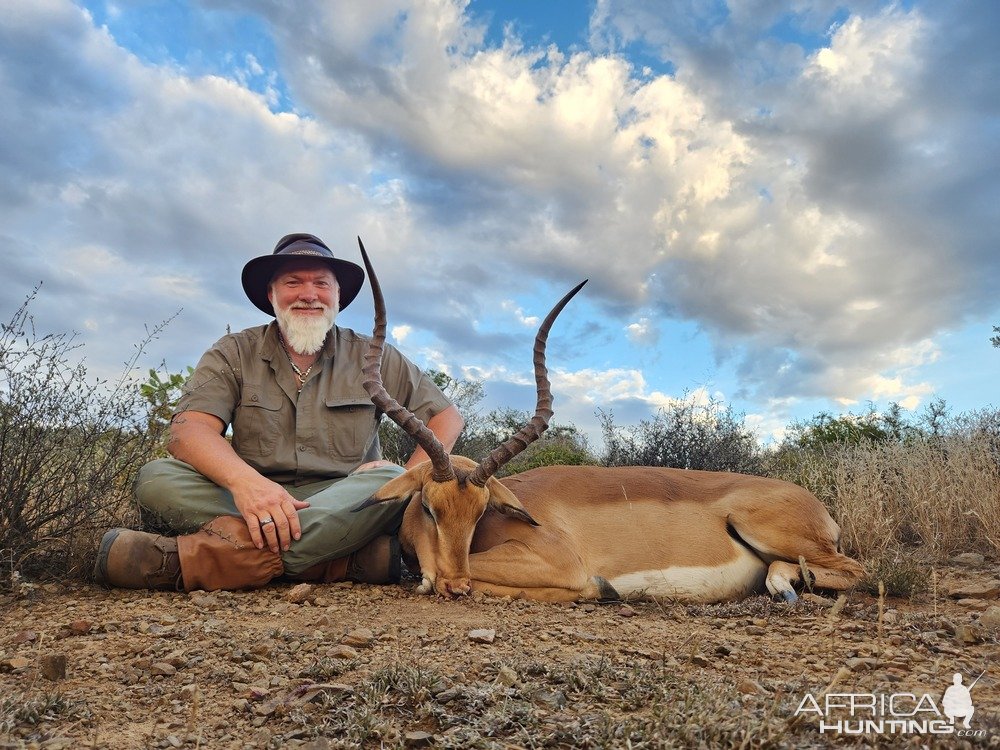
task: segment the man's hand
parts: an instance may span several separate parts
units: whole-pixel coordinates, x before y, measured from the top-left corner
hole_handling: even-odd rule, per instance
[[[189,411],[176,415],[171,422],[171,439],[168,447],[174,457],[189,464],[215,483],[230,490],[237,508],[246,523],[252,539],[258,549],[263,549],[265,542],[274,554],[288,549],[292,541],[300,538],[301,530],[296,511],[310,506],[308,502],[295,500],[283,487],[259,474],[236,454],[231,445],[223,436],[225,425],[217,416],[201,412]]]
[[[308,502],[295,499],[280,485],[259,475],[251,481],[233,490],[234,503],[245,521],[252,539],[258,549],[263,549],[265,544],[275,553],[288,550],[292,540],[300,540],[301,532],[297,511],[310,506]]]

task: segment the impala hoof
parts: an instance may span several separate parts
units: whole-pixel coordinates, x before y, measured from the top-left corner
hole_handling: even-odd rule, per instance
[[[454,598],[471,594],[471,582],[467,579],[454,579],[439,581],[436,587],[439,594],[448,597]]]
[[[781,592],[782,598],[787,603],[793,604],[799,601],[798,595],[792,590],[786,590]]]
[[[599,576],[594,576],[593,580],[598,589],[598,602],[620,602],[621,598],[619,593],[607,579]]]

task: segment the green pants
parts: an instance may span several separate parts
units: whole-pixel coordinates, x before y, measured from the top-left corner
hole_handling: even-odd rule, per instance
[[[310,507],[297,511],[303,536],[281,555],[285,572],[293,575],[302,572],[315,564],[347,555],[381,534],[396,534],[401,522],[406,502],[390,500],[354,513],[355,508],[384,484],[403,473],[400,466],[383,466],[338,479],[322,481],[299,486],[282,485],[294,498],[310,502]],[[140,471],[136,484],[136,495],[139,505],[152,513],[178,534],[191,533],[213,519],[223,515],[239,516],[230,492],[212,482],[185,463],[174,459],[159,459],[146,464]]]

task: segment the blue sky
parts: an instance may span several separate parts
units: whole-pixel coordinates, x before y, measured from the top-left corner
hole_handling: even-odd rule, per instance
[[[1000,71],[992,37],[1000,7],[990,3],[600,1],[588,2],[401,0],[268,3],[260,1],[46,0],[0,7],[0,230],[8,282],[0,290],[0,318],[6,320],[35,284],[44,282],[33,309],[41,331],[77,330],[92,373],[116,373],[148,326],[181,311],[148,351],[146,365],[181,371],[223,332],[265,322],[241,294],[238,270],[289,231],[314,231],[345,257],[358,260],[354,236],[362,235],[384,282],[396,344],[419,364],[487,383],[487,405],[532,406],[530,352],[534,326],[563,292],[585,277],[591,280],[549,337],[556,415],[597,436],[595,409],[610,409],[625,423],[642,418],[687,392],[731,402],[767,439],[795,419],[898,402],[917,410],[939,396],[961,411],[995,405],[1000,353],[988,341],[1000,317],[996,206],[1000,204]],[[371,302],[364,293],[339,321],[362,332],[370,329]]]

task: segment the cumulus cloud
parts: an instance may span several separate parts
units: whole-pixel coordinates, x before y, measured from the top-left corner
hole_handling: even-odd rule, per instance
[[[696,206],[684,201],[664,229],[670,239],[657,279],[664,312],[688,316],[714,332],[721,356],[736,357],[746,388],[759,397],[814,396],[847,400],[870,397],[872,383],[896,383],[878,390],[909,400],[928,389],[925,383],[913,382],[884,352],[910,347],[980,307],[995,286],[1000,264],[983,256],[988,240],[981,199],[960,208],[946,186],[957,184],[995,195],[999,183],[976,166],[982,154],[957,142],[978,121],[980,102],[974,96],[986,83],[981,74],[946,84],[935,61],[964,53],[983,61],[990,40],[962,22],[963,33],[951,36],[954,20],[970,8],[853,4],[846,19],[819,3],[798,5],[792,19],[805,32],[822,32],[833,22],[825,46],[812,53],[755,34],[779,20],[777,6],[753,3],[754,13],[713,14],[706,6],[674,5],[688,13],[670,13],[662,3],[599,2],[593,26],[606,45],[644,41],[677,66],[677,83],[697,84],[705,94],[703,128],[733,127],[740,158],[729,160],[711,198]],[[985,68],[996,70],[996,56]]]
[[[1000,277],[992,230],[1000,185],[997,138],[980,125],[1000,96],[992,33],[1000,5],[800,2],[789,12],[773,2],[710,4],[653,0],[598,0],[587,50],[528,45],[510,32],[495,46],[461,0],[275,3],[262,0],[208,0],[194,7],[255,17],[276,47],[281,71],[269,70],[253,51],[234,51],[232,68],[211,74],[141,60],[69,0],[0,7],[0,189],[9,280],[24,284],[41,275],[69,310],[103,309],[86,317],[88,330],[126,332],[185,308],[173,354],[189,363],[206,332],[262,322],[242,298],[237,269],[287,231],[313,231],[354,258],[353,235],[364,237],[387,292],[397,342],[413,329],[432,337],[425,360],[451,373],[468,367],[501,381],[518,370],[523,341],[538,318],[509,301],[549,284],[564,288],[589,275],[591,295],[606,313],[601,332],[655,347],[664,319],[691,321],[712,341],[719,361],[731,363],[746,396],[771,405],[802,398],[919,400],[930,391],[919,369],[932,360],[936,335],[992,302]],[[645,387],[640,370],[606,368],[560,376],[581,403],[628,401],[652,409],[661,396]],[[518,323],[511,331],[482,332],[474,322],[501,308]],[[662,65],[638,70],[623,52],[639,44]],[[773,33],[781,23],[819,44],[807,47]],[[0,299],[10,309],[24,292],[9,282]],[[56,328],[69,318],[52,306],[46,313]],[[295,104],[282,109],[286,88]]]
[[[393,326],[391,330],[391,335],[397,344],[403,344],[412,332],[413,331],[412,326],[406,325],[401,325],[397,326]]]
[[[864,5],[831,31],[827,46],[813,53],[794,54],[771,43],[734,48],[711,59],[756,61],[755,117],[720,107],[718,97],[701,94],[706,80],[728,93],[738,84],[734,67],[713,69],[688,37],[663,43],[679,68],[676,77],[640,75],[617,55],[527,48],[511,37],[498,49],[481,48],[481,31],[464,20],[455,2],[408,7],[400,2],[361,28],[349,27],[353,37],[329,43],[323,23],[304,42],[309,51],[293,74],[322,119],[360,130],[407,163],[411,199],[417,205],[442,198],[435,185],[446,178],[448,205],[477,220],[505,225],[482,249],[510,265],[562,276],[570,266],[597,277],[597,292],[616,304],[655,304],[659,313],[697,320],[715,336],[721,356],[736,356],[748,391],[760,396],[862,396],[885,348],[909,345],[967,312],[965,293],[971,284],[985,291],[967,264],[939,273],[943,240],[953,253],[970,252],[944,212],[927,212],[934,191],[917,174],[935,165],[920,151],[943,136],[919,93],[927,87],[929,50],[940,40],[940,23],[920,10]],[[679,16],[645,4],[608,3],[595,11],[595,25],[666,41]],[[733,38],[746,45],[761,25],[738,13],[716,25],[716,41],[736,23],[750,24]],[[303,45],[285,10],[270,9],[278,33]],[[801,21],[821,29],[835,17],[832,10],[813,5]],[[854,363],[847,382],[829,377],[848,358]],[[630,261],[607,268],[607,247]],[[378,53],[389,34],[394,59]],[[766,84],[780,78],[780,91]],[[325,12],[342,13],[334,2]]]
[[[629,340],[635,344],[639,345],[650,346],[655,345],[659,340],[659,332],[654,321],[644,315],[636,321],[628,324],[625,328],[626,334]]]
[[[540,318],[532,315],[526,315],[523,309],[514,302],[510,300],[504,300],[501,304],[501,309],[512,314],[515,319],[523,326],[534,328],[538,326],[540,322]]]

